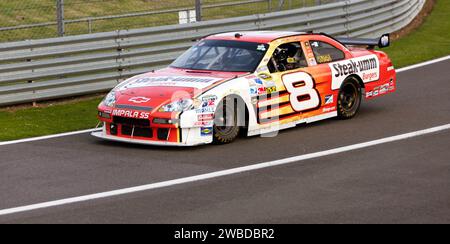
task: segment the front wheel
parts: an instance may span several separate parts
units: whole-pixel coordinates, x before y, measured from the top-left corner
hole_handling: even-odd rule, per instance
[[[362,94],[361,87],[358,81],[354,78],[350,78],[345,81],[341,87],[338,97],[338,105],[337,103],[338,117],[340,119],[350,119],[354,117],[358,113],[360,106],[362,98]]]
[[[214,118],[213,135],[213,142],[216,144],[224,144],[229,143],[233,141],[237,138],[239,134],[240,128],[238,124],[238,118],[237,114],[238,109],[236,100],[230,97],[226,97],[223,101],[221,101],[216,110]]]

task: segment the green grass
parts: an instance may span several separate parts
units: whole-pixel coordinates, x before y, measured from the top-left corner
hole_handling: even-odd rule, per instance
[[[52,105],[40,108],[29,108],[13,110],[0,110],[0,141],[5,141],[23,138],[26,138],[78,130],[94,128],[98,122],[96,118],[96,108],[101,100],[100,98],[93,98],[88,100],[75,102],[70,102],[66,104]]]
[[[0,110],[0,141],[4,141],[38,136],[91,128],[95,127],[97,123],[96,114],[96,107],[101,99],[99,98],[94,98],[84,101],[74,101],[63,104],[50,106],[39,108],[29,108],[10,110]],[[450,54],[450,21],[448,21],[448,13],[450,13],[450,5],[443,0],[439,0],[432,14],[427,18],[425,23],[416,31],[409,35],[393,43],[391,47],[383,50],[389,54],[397,68],[448,55]]]
[[[390,57],[397,68],[406,66],[425,61],[445,56],[450,54],[450,20],[449,22],[450,5],[448,1],[444,0],[438,0],[431,15],[426,19],[425,23],[409,35],[404,37],[399,40],[393,42],[391,48],[383,49]]]
[[[193,9],[195,5],[195,0],[186,0],[182,1],[178,0],[65,0],[65,5],[64,10],[66,20],[77,20],[92,17],[97,17],[163,10],[185,8]],[[55,0],[10,0],[6,1],[0,1],[0,27],[7,27],[52,22],[56,21],[56,11]],[[166,13],[164,14],[156,14],[137,17],[132,17],[104,20],[88,21],[73,23],[67,23],[65,27],[66,35],[86,34],[88,33],[112,31],[120,29],[142,28],[163,25],[178,24],[178,13]],[[203,9],[203,20],[208,20],[248,15],[259,13],[265,13],[269,11],[268,2],[262,2],[235,6]],[[37,27],[14,30],[0,31],[0,42],[12,41],[30,39],[57,37],[57,29],[56,25],[42,27]],[[286,0],[283,9],[292,8],[300,8],[304,5],[309,6],[313,5],[315,0]],[[243,0],[203,0],[203,6],[221,3],[239,2]],[[272,10],[277,9],[278,1],[272,1]]]

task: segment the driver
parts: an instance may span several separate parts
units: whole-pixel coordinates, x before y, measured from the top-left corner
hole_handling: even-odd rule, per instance
[[[289,70],[296,69],[300,67],[299,63],[301,52],[299,51],[299,47],[291,43],[287,43],[289,44],[284,44],[277,48],[277,51],[275,55],[274,54],[276,66],[277,67],[279,71],[284,71]]]
[[[293,44],[287,44],[287,57],[284,63],[287,70],[290,70],[299,68],[299,64],[300,56],[299,48]]]

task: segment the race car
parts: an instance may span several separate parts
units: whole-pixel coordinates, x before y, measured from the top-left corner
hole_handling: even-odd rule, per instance
[[[103,124],[102,132],[93,132],[93,136],[108,140],[153,145],[191,146],[211,143],[220,144],[230,143],[239,136],[252,136],[274,132],[305,123],[309,123],[334,117],[341,119],[349,119],[357,115],[362,98],[371,99],[396,91],[396,72],[391,61],[385,53],[375,49],[386,47],[390,44],[389,33],[378,39],[335,38],[323,33],[307,33],[272,31],[248,31],[215,34],[202,38],[168,67],[133,77],[121,83],[110,92],[98,106],[98,117]]]

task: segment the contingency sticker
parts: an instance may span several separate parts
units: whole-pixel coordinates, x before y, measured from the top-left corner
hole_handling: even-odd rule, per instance
[[[362,79],[364,83],[366,83],[379,80],[380,74],[380,64],[377,55],[369,55],[365,56],[342,61],[331,63],[329,65],[332,71],[332,89],[335,90],[339,89],[344,81],[347,77],[353,74],[357,74]]]
[[[260,51],[266,51],[266,46],[263,44],[261,44],[257,46],[257,50]]]
[[[211,127],[202,127],[201,130],[201,136],[211,136],[213,132],[213,128]]]

